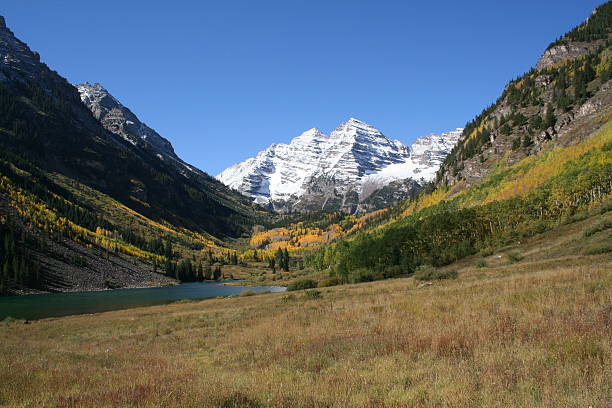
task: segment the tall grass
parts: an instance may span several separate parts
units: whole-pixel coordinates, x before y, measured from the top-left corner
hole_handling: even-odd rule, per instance
[[[486,269],[474,267],[475,258],[449,267],[460,272],[458,279],[436,280],[426,286],[412,278],[321,288],[310,292],[237,297],[38,321],[28,325],[18,322],[6,322],[0,329],[0,404],[4,406],[146,406],[203,407],[394,407],[469,406],[509,407],[608,406],[612,381],[612,339],[610,335],[612,316],[612,261],[608,255],[580,256],[584,224],[571,224],[555,236],[538,237],[520,248],[525,260],[512,264],[493,257]]]

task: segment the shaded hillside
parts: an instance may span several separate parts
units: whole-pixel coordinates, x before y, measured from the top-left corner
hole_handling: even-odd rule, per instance
[[[157,157],[154,151],[127,143],[124,139],[105,130],[81,101],[78,91],[61,77],[38,61],[38,56],[11,34],[10,30],[0,24],[0,52],[4,58],[0,68],[0,107],[3,113],[0,122],[2,148],[28,160],[47,171],[56,171],[74,178],[119,200],[129,207],[150,217],[220,236],[238,236],[248,228],[253,211],[250,203],[212,178],[203,174],[196,179],[187,177]]]
[[[178,262],[180,251],[169,256],[159,247],[174,243],[187,251],[219,246],[220,240],[235,239],[248,232],[255,221],[265,219],[266,215],[248,200],[199,170],[189,173],[181,172],[175,163],[162,160],[150,146],[134,144],[104,128],[81,101],[78,90],[41,62],[39,56],[13,35],[0,17],[0,175],[0,219],[4,243],[13,243],[20,250],[2,253],[2,277],[4,291],[19,291],[23,288],[50,289],[103,288],[106,280],[117,280],[119,284],[134,285],[165,280],[149,274],[168,262]],[[114,267],[98,260],[122,255],[122,260],[116,259],[118,275],[105,280],[104,270]],[[147,220],[133,230],[126,220]],[[66,271],[75,269],[77,277]],[[170,264],[171,276],[177,275]],[[120,206],[120,212],[110,210]],[[90,275],[80,273],[89,269]]]

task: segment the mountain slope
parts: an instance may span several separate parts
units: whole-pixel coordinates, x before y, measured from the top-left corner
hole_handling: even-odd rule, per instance
[[[458,190],[481,182],[502,160],[505,166],[510,166],[526,157],[559,147],[577,143],[593,135],[601,124],[592,124],[594,115],[604,115],[611,110],[612,92],[609,80],[612,76],[612,50],[610,40],[612,36],[612,2],[607,2],[595,10],[590,18],[578,27],[550,45],[534,69],[509,83],[498,100],[465,126],[461,140],[449,155],[441,167],[437,177],[437,184],[452,186]]]
[[[238,235],[245,230],[229,219],[243,217],[243,222],[248,225],[251,212],[251,205],[217,181],[201,173],[199,178],[192,179],[177,171],[173,163],[167,163],[156,156],[156,151],[133,145],[105,130],[84,105],[77,90],[62,78],[37,61],[37,57],[5,27],[0,27],[2,62],[0,69],[6,79],[2,81],[4,97],[10,108],[1,125],[5,130],[2,142],[6,149],[20,155],[26,155],[43,168],[76,177],[81,181],[118,199],[131,208],[154,218],[163,218],[172,223],[221,235]]]
[[[140,121],[137,116],[124,106],[105,89],[98,83],[95,84],[83,83],[76,86],[82,101],[92,112],[93,116],[108,130],[118,135],[135,146],[146,147],[147,144],[155,151],[160,154],[171,157],[176,160],[178,159],[170,142],[162,137],[156,132],[145,124]]]
[[[609,253],[612,248],[609,234],[612,184],[612,50],[610,38],[612,34],[612,1],[597,8],[589,20],[550,46],[548,51],[561,45],[570,47],[577,38],[584,42],[581,54],[560,58],[553,66],[546,63],[508,84],[498,100],[467,125],[457,145],[443,163],[437,175],[437,189],[402,203],[402,214],[380,226],[324,247],[306,258],[305,263],[316,270],[326,270],[333,277],[345,282],[357,282],[391,277],[418,271],[435,275],[432,269],[480,252],[484,256],[503,245],[516,245],[526,238],[561,225],[578,221],[574,214],[596,208],[592,215],[599,224],[593,231],[584,231],[585,237],[603,231],[601,246],[593,250],[597,254]]]
[[[6,27],[4,19],[0,19],[0,153],[0,218],[2,242],[14,243],[16,249],[0,259],[6,272],[2,275],[0,291],[14,292],[27,287],[45,290],[59,290],[104,287],[104,275],[111,267],[101,259],[126,265],[115,278],[128,285],[160,280],[157,274],[150,275],[165,262],[168,270],[184,255],[205,257],[197,251],[207,247],[214,249],[221,243],[218,239],[234,239],[249,231],[253,223],[266,216],[247,199],[206,174],[183,163],[173,152],[171,145],[124,110],[124,120],[132,122],[152,137],[140,143],[128,140],[132,127],[111,128],[108,115],[99,118],[113,131],[108,131],[84,104],[76,88],[41,62],[39,56],[33,52]],[[67,271],[88,272],[77,277]],[[176,250],[166,251],[170,244]]]
[[[274,144],[254,157],[234,165],[220,173],[217,178],[229,186],[253,198],[256,202],[269,205],[276,210],[291,211],[320,210],[342,210],[351,213],[356,211],[360,203],[378,190],[394,181],[408,179],[431,181],[442,159],[457,142],[460,131],[448,132],[441,135],[430,135],[416,140],[412,151],[400,141],[390,140],[374,127],[352,117],[327,136],[316,129],[310,129],[287,144]],[[386,200],[381,205],[389,205]]]

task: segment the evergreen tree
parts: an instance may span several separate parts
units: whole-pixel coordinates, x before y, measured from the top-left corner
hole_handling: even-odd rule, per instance
[[[202,275],[204,280],[212,280],[213,278],[213,272],[210,264],[206,263],[205,263],[203,267],[203,273]]]
[[[546,129],[553,127],[556,123],[556,118],[554,112],[554,110],[550,104],[549,103],[546,107],[546,111],[545,118],[543,122],[543,126],[545,130]]]
[[[214,280],[218,280],[222,277],[222,273],[221,266],[216,266],[214,270],[213,278]]]
[[[276,259],[274,258],[270,258],[269,263],[269,267],[272,271],[272,273],[276,273]]]
[[[286,272],[290,271],[289,270],[289,254],[287,248],[285,248],[283,254],[283,270]]]

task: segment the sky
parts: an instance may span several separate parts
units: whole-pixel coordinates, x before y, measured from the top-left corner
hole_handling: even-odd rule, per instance
[[[171,141],[179,157],[213,175],[237,162],[252,156],[272,143],[286,142],[314,126],[327,134],[352,116],[379,128],[388,137],[409,144],[418,137],[463,126],[498,97],[507,82],[532,68],[548,44],[583,21],[602,0],[425,1],[351,0],[243,0],[203,1],[107,0],[100,2],[77,0],[2,0],[0,11],[11,30],[41,56],[42,61],[73,83],[99,82],[149,126]]]

